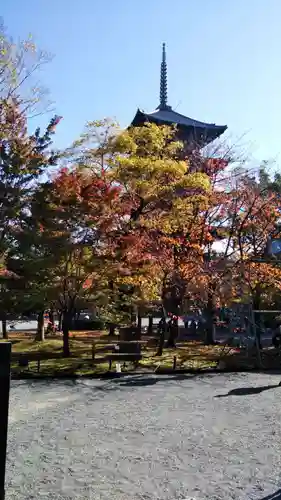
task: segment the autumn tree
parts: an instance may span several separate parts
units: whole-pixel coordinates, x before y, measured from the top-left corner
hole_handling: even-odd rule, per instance
[[[1,122],[0,135],[0,247],[0,258],[7,263],[10,255],[14,253],[16,235],[21,229],[22,221],[29,209],[30,198],[41,176],[49,167],[54,165],[58,156],[50,150],[51,138],[60,119],[57,115],[51,120],[45,131],[41,134],[38,128],[33,135],[28,133],[27,118],[16,99],[10,99],[0,101],[0,118]],[[2,320],[5,321],[6,307],[2,304]]]
[[[78,166],[69,169],[63,168],[57,173],[53,179],[39,185],[33,195],[30,205],[30,211],[26,215],[17,236],[17,243],[16,254],[19,267],[15,267],[18,274],[24,277],[26,285],[26,292],[37,301],[37,308],[41,313],[52,304],[62,311],[63,315],[62,323],[64,355],[68,357],[70,353],[69,338],[69,332],[76,309],[81,303],[97,296],[104,280],[103,275],[106,271],[106,264],[103,259],[105,235],[114,227],[117,214],[116,198],[118,194],[118,189],[108,183],[103,174],[88,173]]]
[[[236,218],[236,225],[233,239],[237,249],[237,259],[235,281],[241,284],[239,286],[241,293],[247,294],[254,310],[259,311],[265,296],[273,293],[280,289],[281,283],[281,270],[279,264],[271,253],[270,248],[272,239],[280,238],[280,223],[279,196],[278,189],[272,189],[272,185],[265,186],[263,176],[257,178],[252,178],[246,177],[240,184],[237,196],[240,200],[241,206],[240,212]],[[260,316],[258,312],[255,316],[257,327],[257,333],[260,334]]]
[[[208,177],[205,173],[189,171],[189,160],[180,160],[182,144],[175,140],[175,129],[167,127],[159,127],[149,124],[144,127],[131,129],[121,132],[111,121],[91,122],[86,131],[67,152],[67,161],[74,167],[87,174],[89,179],[97,175],[103,176],[111,188],[118,189],[116,197],[118,207],[114,206],[115,214],[114,218],[111,207],[110,223],[103,241],[104,290],[103,297],[105,308],[111,309],[112,315],[122,322],[128,322],[135,307],[153,300],[162,300],[167,282],[176,289],[179,277],[186,280],[189,273],[193,272],[202,257],[201,250],[198,246],[196,223],[206,200],[205,196],[210,186]],[[181,254],[176,247],[183,235],[188,243]],[[177,299],[173,303],[174,308]]]
[[[110,165],[109,178],[120,187],[120,195],[123,206],[128,207],[129,215],[119,228],[119,244],[118,251],[121,258],[117,278],[133,288],[132,301],[143,303],[158,299],[164,303],[168,292],[170,295],[170,310],[177,315],[185,293],[186,283],[202,260],[202,253],[198,243],[198,235],[197,224],[206,202],[206,194],[210,188],[209,178],[205,173],[192,171],[188,159],[180,160],[183,145],[175,139],[175,129],[168,127],[158,127],[150,123],[143,127],[130,129],[117,136],[115,144],[120,153]],[[170,339],[170,345],[174,340]]]
[[[50,149],[51,137],[60,118],[55,116],[50,122],[46,130],[42,134],[38,128],[33,135],[28,132],[28,118],[41,113],[47,109],[49,104],[46,100],[46,91],[38,83],[38,70],[51,59],[48,54],[38,49],[30,35],[25,40],[21,40],[16,43],[10,38],[1,22],[0,29],[0,227],[0,259],[6,269],[10,252],[14,250],[14,233],[20,226],[22,217],[28,208],[28,200],[36,183],[49,166],[54,165],[57,157]],[[5,279],[1,287],[0,307],[3,326],[5,332],[6,313],[10,310],[15,311],[19,301],[14,296],[14,283],[10,280]],[[13,277],[13,272],[8,275]]]
[[[5,259],[2,256],[2,263],[0,260],[0,319],[2,323],[2,335],[4,339],[8,339],[7,320],[7,311],[12,311],[18,310],[19,305],[18,303],[16,294],[14,292],[14,288],[18,278],[16,274],[8,270]]]
[[[225,282],[229,278],[227,263],[233,252],[230,242],[230,233],[229,212],[228,207],[232,200],[231,193],[227,186],[229,178],[229,170],[228,173],[230,151],[227,149],[224,151],[219,151],[220,157],[205,157],[198,152],[192,162],[196,171],[204,172],[209,178],[211,187],[207,195],[206,203],[204,209],[201,211],[197,225],[197,241],[203,255],[201,263],[201,267],[197,269],[197,273],[190,278],[188,286],[189,297],[194,300],[196,297],[196,302],[203,309],[206,322],[205,325],[205,340],[207,344],[211,344],[215,342],[214,331],[215,327],[214,322],[216,308],[221,297]]]
[[[40,69],[51,60],[51,55],[37,47],[30,33],[25,39],[15,42],[8,34],[2,21],[0,24],[0,100],[6,101],[12,99],[16,99],[21,111],[31,116],[37,115],[50,109],[51,102],[48,99],[48,90],[38,83],[38,74]]]
[[[45,61],[44,54],[37,49],[31,37],[16,44],[7,35],[4,27],[0,24],[0,228],[0,256],[3,257],[11,232],[11,228],[19,223],[21,215],[27,206],[28,195],[40,177],[47,168],[55,164],[57,156],[54,152],[50,150],[51,138],[56,126],[61,119],[57,116],[53,116],[43,134],[38,127],[32,135],[28,130],[28,114],[33,106],[39,104],[40,98],[39,89],[32,86],[32,77]]]
[[[202,273],[198,275],[197,282],[200,286],[200,296],[207,296],[207,304],[209,311],[214,313],[217,307],[226,304],[230,305],[235,301],[245,301],[252,303],[254,310],[259,310],[263,299],[268,292],[278,289],[280,283],[280,279],[278,266],[268,254],[268,244],[272,237],[277,237],[280,232],[278,191],[266,173],[262,172],[257,177],[252,170],[238,173],[234,169],[219,177],[219,181],[223,179],[222,185],[211,191],[211,196],[214,202],[209,204],[205,227],[208,232],[208,242],[205,252],[205,261]],[[210,328],[206,331],[208,344],[213,338],[213,321],[209,321]],[[259,314],[256,319],[258,333],[260,332],[259,323]]]

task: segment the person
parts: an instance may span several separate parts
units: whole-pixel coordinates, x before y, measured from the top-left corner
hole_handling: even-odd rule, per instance
[[[163,317],[159,320],[158,325],[158,329],[159,331],[162,330],[162,327],[163,329],[166,323],[166,321],[165,317]]]
[[[46,332],[47,335],[52,333],[56,333],[57,329],[55,324],[50,320],[49,320],[47,325]]]
[[[281,345],[281,325],[280,321],[277,321],[276,323],[277,325],[273,333],[272,340],[272,344],[275,348],[279,348]]]
[[[171,315],[167,323],[167,332],[170,333],[172,325],[173,318],[172,317]]]
[[[193,317],[189,314],[187,314],[183,316],[184,325],[186,330],[187,332],[189,327],[189,326],[193,319]]]
[[[192,335],[196,335],[197,331],[197,322],[194,317],[191,321],[191,325],[190,327],[191,333]]]
[[[159,321],[157,327],[157,333],[160,339],[163,335],[164,338],[165,333],[166,321],[165,317],[162,317]]]

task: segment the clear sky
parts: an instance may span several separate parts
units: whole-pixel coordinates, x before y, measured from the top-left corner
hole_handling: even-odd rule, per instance
[[[56,112],[64,117],[59,127],[56,143],[59,147],[67,146],[83,130],[84,122],[109,116],[117,118],[122,126],[129,124],[138,107],[151,111],[158,105],[161,44],[165,41],[167,45],[169,103],[181,113],[196,119],[229,126],[229,132],[234,140],[246,133],[243,142],[259,159],[276,157],[281,150],[280,136],[281,130],[281,0],[39,0],[1,0],[0,13],[9,32],[13,37],[23,37],[31,32],[39,46],[53,53],[55,57],[40,76],[41,80],[50,89],[52,98],[56,103]]]

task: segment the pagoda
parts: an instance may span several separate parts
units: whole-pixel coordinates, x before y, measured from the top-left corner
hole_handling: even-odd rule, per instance
[[[165,43],[163,43],[161,68],[160,73],[160,102],[156,110],[150,113],[147,113],[138,109],[134,118],[130,126],[143,126],[145,123],[150,122],[160,125],[177,125],[177,139],[182,141],[184,144],[184,149],[187,150],[201,149],[202,148],[216,139],[226,131],[227,126],[222,126],[211,123],[206,123],[192,119],[174,111],[171,106],[168,105],[168,96],[166,52]]]

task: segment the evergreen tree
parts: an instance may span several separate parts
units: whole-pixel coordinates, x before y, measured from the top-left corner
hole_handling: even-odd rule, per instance
[[[30,210],[30,200],[42,175],[49,167],[54,165],[58,156],[50,150],[51,138],[60,119],[57,115],[51,120],[45,132],[41,134],[38,128],[33,135],[28,134],[27,123],[27,118],[16,99],[0,100],[0,120],[1,124],[0,131],[0,257],[6,269],[10,258],[15,255],[17,235],[22,232],[22,224]],[[2,280],[0,298],[0,309],[3,322],[6,316],[8,304],[6,299],[7,295],[7,280]]]

